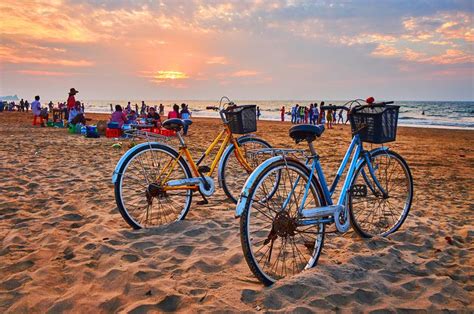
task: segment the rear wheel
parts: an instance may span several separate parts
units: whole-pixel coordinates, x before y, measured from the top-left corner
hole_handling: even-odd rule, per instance
[[[115,185],[115,197],[118,208],[122,216],[129,225],[135,229],[153,227],[184,219],[191,205],[192,195],[192,190],[165,190],[166,182],[171,180],[192,178],[191,173],[187,164],[182,158],[178,158],[178,153],[170,147],[156,143],[152,143],[141,147],[126,158],[119,172]],[[167,169],[171,169],[172,164],[176,164],[169,175]]]
[[[250,174],[239,161],[236,156],[236,151],[234,146],[223,158],[224,158],[223,167],[221,174],[220,182],[222,183],[222,187],[225,193],[232,202],[237,203],[241,190],[249,174]],[[248,164],[251,166],[252,170],[256,168],[268,156],[262,155],[251,154],[248,152],[266,148],[272,147],[265,141],[261,139],[253,137],[245,137],[237,140],[239,141],[240,149]]]
[[[310,179],[310,172],[302,163],[288,158],[286,162],[282,160],[276,161],[263,169],[249,190],[249,195],[240,222],[241,243],[246,261],[253,274],[265,285],[270,285],[280,279],[294,275],[315,266],[322,250],[324,237],[324,224],[304,224],[304,220],[299,216],[299,208],[309,208],[323,206],[324,202],[319,184],[315,179]],[[308,180],[312,180],[306,201],[302,204],[302,200]]]
[[[392,151],[376,151],[371,157],[371,161],[375,176],[388,195],[386,198],[382,195],[371,177],[366,160],[361,164],[356,171],[354,176],[349,195],[349,211],[353,228],[360,236],[368,238],[378,235],[381,236],[386,236],[398,230],[405,220],[409,212],[411,206],[413,193],[413,179],[409,168],[405,160],[398,154]]]

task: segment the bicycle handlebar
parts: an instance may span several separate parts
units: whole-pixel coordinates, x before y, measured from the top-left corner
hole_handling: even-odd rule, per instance
[[[361,110],[365,108],[376,108],[383,107],[386,105],[392,104],[395,102],[393,101],[388,101],[386,102],[370,103],[366,105],[363,105],[357,106],[352,109],[354,112],[357,111]]]
[[[321,110],[337,110],[342,109],[348,111],[349,111],[349,108],[348,108],[344,106],[321,106]]]

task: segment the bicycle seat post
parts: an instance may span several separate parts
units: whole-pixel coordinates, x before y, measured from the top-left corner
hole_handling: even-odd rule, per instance
[[[314,141],[307,141],[308,143],[309,148],[311,155],[311,157],[316,157],[317,155],[317,153],[314,147],[313,142]]]
[[[176,133],[176,134],[179,140],[181,147],[186,147],[186,144],[182,136],[178,130]]]

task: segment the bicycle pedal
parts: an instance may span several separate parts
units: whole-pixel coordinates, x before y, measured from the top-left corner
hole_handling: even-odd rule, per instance
[[[206,166],[199,166],[198,168],[198,172],[201,173],[205,173],[210,172],[210,167]]]

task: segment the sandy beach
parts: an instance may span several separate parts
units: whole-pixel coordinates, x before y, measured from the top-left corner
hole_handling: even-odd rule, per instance
[[[428,312],[447,310],[465,312],[474,312],[474,207],[473,203],[474,163],[474,131],[413,128],[399,128],[396,142],[389,145],[408,160],[414,178],[415,190],[412,208],[407,220],[399,231],[387,238],[360,239],[351,231],[343,236],[333,235],[327,237],[318,266],[293,278],[281,281],[270,287],[264,287],[251,273],[243,257],[240,242],[238,220],[234,220],[234,205],[227,200],[223,191],[219,190],[211,197],[208,205],[197,206],[198,196],[194,200],[186,220],[154,229],[134,231],[123,220],[116,207],[111,176],[116,163],[126,149],[112,149],[113,139],[91,139],[69,134],[66,129],[32,127],[30,113],[2,112],[0,120],[0,313],[93,313],[130,312],[135,313],[177,311],[184,312],[251,312],[260,311],[305,312],[354,311],[359,312],[416,310]],[[326,131],[316,144],[329,181],[336,169],[350,140],[349,125]],[[187,141],[196,159],[220,128],[220,120],[200,118],[194,120]],[[260,121],[257,134],[275,146],[307,148],[305,144],[296,145],[288,137],[289,123]],[[108,116],[90,115],[95,120],[104,119]]]

